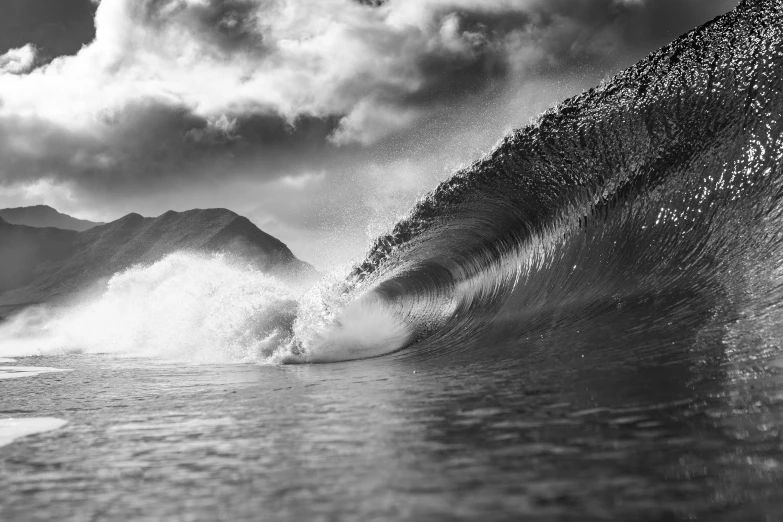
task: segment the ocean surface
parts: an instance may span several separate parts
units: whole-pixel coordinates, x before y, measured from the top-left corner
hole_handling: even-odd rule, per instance
[[[0,367],[0,519],[5,520],[724,520],[783,520],[783,24],[782,0],[746,0],[734,11],[686,35],[598,87],[565,102],[503,139],[494,150],[429,193],[347,273],[329,275],[313,288],[298,288],[247,267],[240,259],[182,253],[115,275],[98,295],[55,308],[43,306],[23,311],[0,326],[0,357],[18,359]]]
[[[66,418],[68,425],[0,447],[0,520],[21,520],[232,520],[709,520],[746,521],[783,519],[781,427],[783,423],[783,378],[779,373],[780,360],[735,357],[710,340],[678,339],[678,331],[658,338],[619,324],[598,324],[586,333],[584,345],[562,344],[559,339],[534,341],[516,361],[443,362],[402,356],[357,362],[299,366],[220,365],[194,366],[92,355],[32,358],[37,365],[70,368],[74,371],[1,381],[0,416]],[[612,343],[595,342],[615,333]]]

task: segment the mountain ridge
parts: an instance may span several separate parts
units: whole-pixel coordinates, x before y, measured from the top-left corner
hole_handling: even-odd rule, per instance
[[[36,205],[34,206],[20,207],[0,209],[0,218],[11,224],[31,226],[40,228],[53,227],[68,230],[83,231],[106,223],[95,222],[76,218],[60,212],[53,208],[47,205]]]
[[[284,243],[256,227],[250,220],[227,209],[194,209],[184,212],[169,211],[152,219],[133,213],[106,224],[96,226],[82,232],[49,227],[44,228],[8,223],[0,218],[0,266],[4,267],[0,277],[0,315],[5,315],[29,304],[42,303],[60,299],[81,291],[98,281],[137,264],[151,264],[174,252],[185,251],[199,253],[225,253],[247,262],[256,269],[288,279],[311,281],[318,273],[310,264],[298,259]]]

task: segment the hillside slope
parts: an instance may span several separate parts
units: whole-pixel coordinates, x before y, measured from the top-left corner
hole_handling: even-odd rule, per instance
[[[23,225],[40,228],[45,227],[53,227],[66,230],[83,231],[104,224],[90,221],[77,219],[65,214],[59,212],[53,208],[45,205],[36,206],[0,209],[0,218],[11,224]]]
[[[26,305],[55,300],[70,295],[135,264],[153,263],[167,255],[179,251],[202,252],[223,252],[237,257],[262,271],[295,280],[310,280],[318,274],[312,266],[296,258],[282,242],[260,230],[247,219],[225,209],[198,209],[180,213],[171,211],[155,218],[145,218],[137,214],[130,214],[116,221],[81,232],[51,228],[37,228],[0,221],[0,302],[0,317]]]

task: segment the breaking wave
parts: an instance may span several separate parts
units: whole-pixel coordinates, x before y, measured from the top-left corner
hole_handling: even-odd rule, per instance
[[[28,308],[11,318],[0,330],[0,354],[15,357],[51,354],[93,353],[187,361],[194,364],[247,362],[268,363],[295,362],[324,362],[380,355],[403,345],[408,339],[406,328],[372,295],[357,300],[348,294],[337,279],[323,281],[307,291],[263,273],[240,260],[223,254],[205,255],[178,252],[150,265],[137,265],[112,277],[99,297],[59,307],[43,306]]]
[[[278,281],[221,255],[205,256],[174,254],[153,265],[133,267],[112,277],[100,297],[62,307],[32,307],[11,318],[0,330],[1,353],[18,356],[57,353],[112,353],[139,356],[184,359],[194,362],[227,362],[246,360],[272,353],[279,342],[278,337],[293,323],[297,306],[295,296]]]
[[[568,101],[542,115],[534,124],[510,134],[487,156],[440,185],[388,234],[377,239],[365,261],[356,267],[349,281],[375,295],[410,331],[402,357],[431,357],[466,353],[473,359],[478,353],[514,358],[531,339],[556,337],[566,345],[581,344],[589,327],[600,344],[619,344],[627,331],[644,331],[662,338],[688,323],[713,328],[733,328],[757,319],[755,344],[779,347],[781,336],[775,324],[783,294],[783,75],[783,1],[747,0],[730,13],[691,32],[602,85]],[[597,333],[596,324],[608,327]]]
[[[540,117],[536,123],[508,135],[490,154],[440,185],[388,234],[377,239],[366,258],[345,277],[329,276],[309,290],[297,290],[225,256],[199,257],[179,253],[151,266],[135,267],[115,276],[100,299],[62,309],[33,308],[12,319],[0,330],[1,356],[60,351],[110,352],[201,361],[320,362],[365,358],[397,352],[403,357],[433,357],[481,352],[510,357],[531,339],[558,336],[563,343],[576,343],[584,325],[613,324],[604,342],[621,343],[622,331],[641,330],[657,335],[687,323],[721,327],[777,314],[783,295],[783,53],[783,1],[745,1],[732,12],[684,36],[599,87],[567,101]],[[778,344],[777,328],[760,329],[761,343]]]

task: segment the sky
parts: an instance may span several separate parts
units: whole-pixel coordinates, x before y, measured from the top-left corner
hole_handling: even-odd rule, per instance
[[[738,0],[3,0],[0,18],[0,208],[44,204],[79,218],[109,222],[131,212],[153,217],[169,210],[224,207],[250,218],[257,226],[285,242],[297,256],[325,271],[360,259],[373,238],[391,227],[426,192],[491,149],[508,130],[524,126],[545,109],[608,78],[691,29],[733,8]]]

